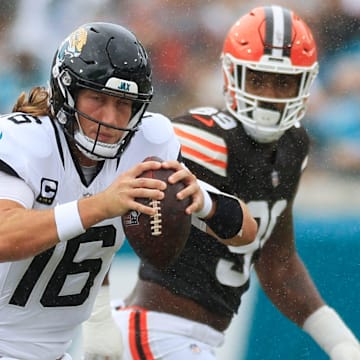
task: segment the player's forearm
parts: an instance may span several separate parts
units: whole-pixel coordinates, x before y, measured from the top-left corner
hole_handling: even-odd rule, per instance
[[[114,214],[110,214],[108,210],[107,210],[109,206],[110,200],[106,200],[106,198],[103,194],[105,193],[99,193],[92,196],[80,199],[78,202],[78,207],[82,223],[85,229],[86,229],[106,219],[114,217]]]
[[[231,198],[226,198],[222,198],[223,203],[224,202],[220,209],[218,208],[219,204],[216,200],[216,210],[211,219],[205,219],[207,226],[206,232],[214,237],[219,241],[228,246],[242,246],[247,245],[253,242],[256,236],[257,228],[257,224],[255,220],[251,215],[245,204],[242,201]],[[225,207],[227,211],[223,211]]]
[[[239,246],[246,245],[254,242],[258,228],[257,223],[250,213],[250,212],[246,205],[243,201],[239,200],[239,205],[242,209],[243,215],[243,223],[241,231],[237,236],[231,239],[226,239],[226,245]]]
[[[20,260],[37,254],[50,248],[58,243],[58,238],[57,231],[54,219],[53,210],[41,210],[25,209],[21,207],[14,207],[1,211],[0,234],[0,262]]]
[[[106,218],[105,207],[99,206],[99,200],[92,197],[73,202],[60,205],[55,209],[44,210],[26,209],[12,201],[2,200],[0,230],[0,262],[19,260],[36,255],[56,245],[61,241],[66,241],[79,235],[88,228]]]
[[[266,268],[260,265],[256,265],[256,270],[261,284],[265,292],[269,298],[281,313],[301,327],[308,316],[324,304],[324,302],[322,298],[303,264],[296,254],[293,254],[291,259],[286,262],[281,262],[270,264],[268,262]]]
[[[250,213],[245,203],[233,195],[222,192],[210,185],[200,180],[198,180],[204,194],[204,209],[199,212],[192,214],[200,220],[193,219],[193,225],[197,227],[201,230],[207,233],[226,245],[237,246],[242,246],[250,244],[255,240],[257,229],[257,223]]]
[[[289,277],[279,285],[274,285],[273,289],[278,289],[278,291],[269,290],[268,286],[266,292],[272,301],[283,314],[298,325],[313,338],[314,341],[324,350],[331,360],[360,360],[360,345],[358,340],[334,309],[330,308],[324,303],[306,271],[300,270],[298,274]]]

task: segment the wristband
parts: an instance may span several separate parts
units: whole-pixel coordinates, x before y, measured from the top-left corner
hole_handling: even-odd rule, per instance
[[[243,223],[243,211],[241,206],[238,200],[231,197],[225,196],[220,194],[216,196],[216,210],[213,216],[209,219],[204,220],[206,223],[216,235],[223,239],[228,239],[232,238],[238,234],[241,236],[241,232]]]
[[[78,201],[74,201],[59,205],[54,208],[54,214],[58,237],[61,242],[69,240],[85,232],[80,216],[78,208]]]
[[[333,349],[340,344],[349,343],[355,346],[360,346],[354,335],[335,311],[331,308],[325,305],[324,305],[311,314],[305,321],[302,329],[307,332],[329,356]]]
[[[213,202],[212,204],[212,200],[209,194],[206,190],[201,187],[200,187],[204,197],[204,203],[203,208],[199,211],[194,213],[195,216],[199,218],[206,218],[206,216],[208,216],[212,208]]]

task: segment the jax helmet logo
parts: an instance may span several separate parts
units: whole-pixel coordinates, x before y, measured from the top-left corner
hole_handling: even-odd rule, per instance
[[[118,89],[120,90],[128,92],[130,91],[130,84],[127,82],[123,81],[119,84]]]
[[[105,87],[110,89],[119,90],[125,93],[136,95],[138,94],[138,86],[136,82],[118,78],[112,77],[107,80]]]

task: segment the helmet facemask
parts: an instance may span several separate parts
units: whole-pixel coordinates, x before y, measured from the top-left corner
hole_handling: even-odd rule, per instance
[[[75,116],[77,126],[72,131],[73,137],[76,145],[79,150],[90,159],[100,161],[98,160],[112,159],[120,156],[122,152],[125,148],[129,140],[138,129],[139,122],[148,104],[142,104],[131,117],[127,127],[123,128],[110,125],[96,119],[74,108]],[[98,138],[101,131],[101,127],[111,128],[122,132],[121,138],[115,143],[107,143],[99,141]],[[90,138],[84,133],[79,120],[79,115],[87,119],[88,120],[98,124],[98,130],[95,139]]]
[[[286,130],[294,126],[304,117],[306,110],[306,104],[311,86],[318,72],[316,46],[310,30],[307,26],[298,16],[288,9],[278,6],[267,6],[254,9],[237,21],[230,30],[225,40],[222,55],[222,65],[225,84],[224,91],[226,106],[229,112],[242,123],[246,132],[257,141],[265,143],[278,140]],[[294,96],[281,96],[274,98],[256,95],[246,90],[246,80],[250,71],[280,75],[293,76],[298,79],[298,93]],[[278,108],[283,108],[280,112],[274,104],[281,104]]]
[[[226,86],[225,93],[225,97],[227,109],[242,123],[247,133],[257,141],[262,142],[272,142],[278,140],[286,130],[293,126],[302,119],[306,111],[306,103],[311,85],[315,78],[317,73],[317,63],[311,68],[302,68],[291,66],[291,64],[279,66],[276,59],[270,59],[265,54],[259,63],[253,62],[246,62],[235,58],[230,54],[223,55],[223,68]],[[266,72],[270,73],[292,75],[299,77],[299,89],[296,96],[287,98],[274,98],[264,97],[252,94],[246,91],[246,77],[249,70]],[[285,104],[284,109],[281,111],[275,109],[271,104]],[[289,59],[278,59],[282,62]]]

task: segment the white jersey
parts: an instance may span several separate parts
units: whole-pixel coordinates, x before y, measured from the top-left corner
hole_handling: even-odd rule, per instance
[[[0,355],[27,360],[55,360],[63,355],[70,343],[77,326],[89,317],[96,295],[115,253],[123,243],[124,237],[120,217],[96,224],[81,235],[69,241],[58,244],[54,247],[34,257],[19,261],[0,263]],[[90,195],[100,192],[110,185],[117,176],[143,160],[148,156],[157,156],[163,159],[178,159],[180,147],[169,120],[160,114],[146,113],[138,130],[120,159],[106,160],[100,171],[90,184],[86,185],[72,158],[63,131],[47,117],[36,118],[26,114],[15,113],[0,117],[0,170],[17,176],[24,180],[33,191],[35,200],[33,208],[46,209]]]

